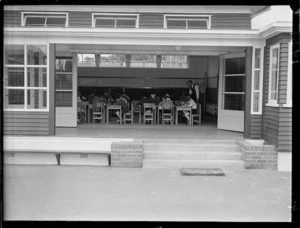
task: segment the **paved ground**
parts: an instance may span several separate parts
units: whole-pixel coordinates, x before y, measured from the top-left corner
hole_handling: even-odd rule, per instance
[[[226,173],[225,177],[207,176],[203,177],[197,176],[181,176],[178,170],[160,170],[134,169],[64,166],[28,166],[4,165],[4,220],[71,220],[108,221],[231,221],[291,221],[291,196],[290,191],[291,185],[290,172],[282,172],[267,170],[249,170]]]

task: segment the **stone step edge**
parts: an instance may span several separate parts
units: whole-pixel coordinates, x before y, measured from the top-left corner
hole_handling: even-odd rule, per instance
[[[244,161],[242,160],[183,160],[165,159],[143,159],[143,163],[237,163],[244,164]]]

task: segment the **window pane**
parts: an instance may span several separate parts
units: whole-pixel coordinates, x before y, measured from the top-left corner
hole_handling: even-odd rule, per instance
[[[260,68],[260,53],[261,49],[255,49],[255,68]]]
[[[59,72],[72,72],[72,66],[73,62],[72,59],[65,59],[61,58],[63,59],[56,59],[56,71]]]
[[[224,91],[227,92],[244,92],[245,90],[245,77],[243,76],[225,76],[224,78],[225,82],[225,86]]]
[[[245,74],[245,58],[243,57],[239,58],[233,58],[225,59],[225,74]]]
[[[24,108],[24,89],[5,89],[4,92],[4,107],[7,108]]]
[[[134,20],[127,20],[117,19],[116,26],[118,28],[135,28],[136,21]]]
[[[157,66],[156,61],[156,55],[132,55],[131,58],[131,66],[134,67],[155,67]]]
[[[56,107],[72,107],[72,91],[56,91]]]
[[[99,18],[95,20],[95,27],[101,27],[114,28],[115,26],[115,19],[102,19]]]
[[[187,56],[185,55],[162,55],[162,67],[165,68],[186,68],[188,67],[187,60]]]
[[[260,88],[260,83],[259,85],[260,81],[260,70],[255,70],[254,75],[254,90],[259,90]]]
[[[45,45],[39,45],[41,46],[33,45],[28,45],[27,47],[27,51],[28,65],[47,65],[47,46]]]
[[[46,22],[47,26],[63,26],[63,28],[66,24],[66,18],[61,18],[47,17],[47,21]]]
[[[254,92],[253,95],[253,104],[252,111],[254,112],[258,112],[259,110],[259,92]]]
[[[271,100],[277,100],[277,91],[271,91]]]
[[[122,54],[101,54],[100,57],[100,66],[103,67],[126,67],[126,56]]]
[[[24,45],[6,45],[5,48],[5,64],[23,65],[24,65]]]
[[[27,16],[26,18],[25,25],[28,26],[44,26],[45,24],[45,22],[46,18],[44,17],[31,17]]]
[[[56,90],[64,89],[68,89],[72,90],[72,74],[67,74],[69,75],[63,74],[56,74],[56,81],[55,79]]]
[[[43,89],[28,89],[28,95],[27,102],[28,100],[27,108],[30,109],[46,109],[47,107],[47,90]]]
[[[277,70],[273,70],[272,72],[271,83],[271,90],[277,90],[277,83],[278,71]]]
[[[167,28],[176,29],[185,29],[186,27],[186,20],[167,20]]]
[[[30,87],[47,87],[47,68],[45,67],[36,68],[32,67],[28,67],[27,70],[27,86]]]
[[[96,66],[95,58],[95,54],[78,54],[78,66]]]
[[[272,69],[277,69],[278,67],[278,48],[274,49],[273,48],[272,55]]]
[[[244,94],[223,94],[224,98],[224,109],[227,110],[244,110]]]
[[[206,21],[202,21],[198,20],[200,21],[194,20],[190,20],[192,21],[188,21],[188,28],[191,29],[206,29],[207,27],[207,23]]]
[[[5,68],[5,75],[4,80],[5,82],[5,86],[18,86],[23,87],[24,85],[24,68],[14,68],[8,67],[10,68]]]

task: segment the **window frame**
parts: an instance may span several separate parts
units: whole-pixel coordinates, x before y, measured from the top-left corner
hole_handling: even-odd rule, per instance
[[[190,61],[189,55],[185,55],[173,54],[162,54],[161,57],[161,63],[160,68],[165,69],[189,69]],[[186,67],[164,67],[163,64],[163,60],[162,62],[163,56],[186,56],[186,60],[187,60],[185,64],[186,64]],[[177,62],[172,62],[175,63]],[[178,61],[177,63],[179,63]]]
[[[127,61],[126,54],[114,53],[102,53],[98,55],[100,56],[99,57],[98,64],[100,68],[124,68],[128,67],[127,65]],[[124,66],[118,65],[101,65],[101,55],[123,55],[125,58],[125,63],[124,61],[125,65]]]
[[[131,55],[130,60],[130,68],[153,68],[151,69],[155,68],[158,68],[157,63],[157,54],[142,54],[137,53],[133,54],[129,54]],[[153,66],[132,66],[132,56],[133,56],[136,55],[151,55],[155,56],[155,62],[145,62],[148,63],[154,63],[156,64],[152,67]],[[144,61],[143,63],[145,63]]]
[[[115,24],[114,28],[107,28],[110,29],[120,29],[120,27],[116,27],[116,23],[118,18],[120,18],[121,20],[122,16],[131,16],[136,17],[135,20],[135,28],[139,28],[139,14],[133,14],[115,13],[92,13],[92,27],[95,28],[102,28],[100,27],[96,27],[96,22],[97,16],[104,16],[103,18],[109,19],[113,19],[115,20]],[[133,29],[131,28],[122,28],[125,29]],[[124,19],[126,20],[127,18],[122,18]]]
[[[174,14],[164,14],[164,19],[163,28],[166,29],[171,29],[167,27],[167,17],[171,17],[171,21],[172,20],[185,20],[186,22],[186,28],[184,29],[190,29],[187,26],[187,21],[197,20],[203,21],[207,21],[207,26],[206,30],[211,29],[211,16],[213,15],[188,15],[178,14],[180,15]],[[195,17],[199,17],[199,19],[195,19]],[[189,18],[193,18],[194,19],[189,19]],[[174,19],[172,19],[173,16]]]
[[[289,42],[288,43],[288,56],[287,77],[287,85],[286,100],[286,104],[283,105],[283,107],[292,107],[292,85],[293,65],[292,56],[293,58],[292,41],[291,41]]]
[[[280,67],[279,65],[280,61],[280,43],[270,46],[269,57],[269,72],[268,77],[269,81],[268,90],[268,103],[265,105],[268,106],[275,107],[279,107],[278,101],[279,89],[279,85]],[[278,56],[277,61],[278,69],[275,70],[278,71],[277,82],[277,86],[276,91],[277,95],[276,100],[272,99],[271,98],[271,87],[273,78],[272,73],[273,70],[272,69],[273,60],[272,59],[273,50],[276,50],[274,49],[278,49]]]
[[[66,20],[64,28],[65,27],[69,27],[69,13],[67,12],[21,12],[21,26],[24,27],[32,27],[30,26],[26,26],[26,17],[28,16],[40,18],[41,17],[45,17],[47,19],[48,17],[55,18],[57,17],[53,16],[54,15],[65,15]],[[44,28],[48,28],[57,27],[55,26],[46,26],[46,21],[48,20],[45,20],[45,22],[44,26],[35,26],[33,27]],[[60,18],[62,18],[62,16],[57,16]],[[56,26],[58,27],[62,27],[63,26]],[[47,15],[51,15],[52,16],[47,16]]]
[[[24,111],[33,112],[31,111],[38,112],[49,112],[49,71],[50,57],[49,59],[50,48],[49,43],[45,44],[21,44],[18,43],[14,44],[5,44],[4,47],[3,54],[4,58],[3,59],[5,64],[5,46],[18,45],[24,45],[24,65],[20,65],[4,64],[3,71],[4,73],[5,68],[14,67],[19,68],[23,68],[24,70],[24,85],[23,87],[7,86],[3,85],[3,90],[8,89],[17,89],[24,90],[24,108],[6,108],[5,105],[5,97],[3,97],[3,110],[6,111]],[[45,65],[36,65],[28,64],[27,47],[28,46],[46,46],[47,52],[47,64]],[[46,68],[47,77],[46,82],[47,80],[47,85],[46,87],[42,87],[28,86],[28,79],[27,75],[28,71],[28,68]],[[36,109],[28,108],[28,91],[31,90],[46,90],[47,94],[47,104],[46,108],[42,109]]]
[[[264,57],[264,48],[262,47],[253,47],[252,67],[251,94],[251,114],[254,115],[261,115],[262,113],[262,108],[263,90],[263,75],[264,67],[263,63]],[[255,68],[255,51],[256,49],[260,49],[260,63],[259,61],[260,66],[259,68]],[[258,107],[258,111],[256,113],[254,110],[254,95],[255,93],[259,93]],[[259,71],[259,89],[257,90],[255,90],[255,83],[254,85],[255,79],[255,72],[258,71]]]

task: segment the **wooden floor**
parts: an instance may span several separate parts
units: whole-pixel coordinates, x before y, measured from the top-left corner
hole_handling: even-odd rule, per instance
[[[165,125],[135,124],[123,124],[121,125],[113,122],[109,124],[90,123],[86,124],[78,124],[78,128],[56,128],[56,136],[61,137],[81,137],[104,138],[122,138],[145,139],[234,139],[243,138],[243,133],[238,132],[226,131],[217,129],[217,122],[215,118],[208,116],[204,116],[201,127],[200,125],[189,126],[183,123],[176,125]]]

